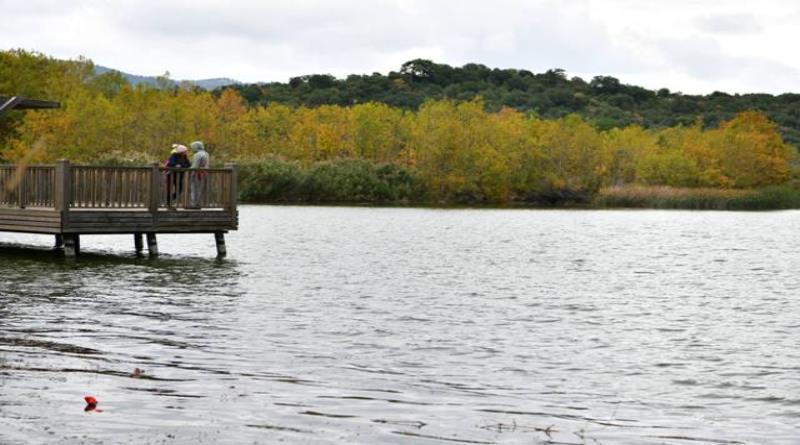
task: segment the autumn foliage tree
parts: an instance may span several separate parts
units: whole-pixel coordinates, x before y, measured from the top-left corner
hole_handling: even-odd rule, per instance
[[[795,163],[795,149],[783,141],[776,126],[761,112],[745,111],[711,129],[700,122],[652,130],[636,124],[605,130],[575,113],[551,120],[508,107],[493,111],[484,100],[427,100],[415,111],[372,102],[347,105],[292,106],[275,102],[251,106],[232,88],[217,95],[185,85],[160,88],[130,85],[113,72],[97,76],[90,61],[58,61],[36,54],[16,51],[0,53],[0,94],[20,93],[61,101],[62,109],[43,112],[15,112],[0,127],[0,160],[45,163],[64,157],[76,162],[139,164],[165,159],[172,143],[203,139],[215,162],[237,161],[246,164],[270,163],[268,168],[257,170],[279,182],[281,176],[301,195],[303,187],[323,183],[352,190],[360,196],[400,196],[386,191],[367,193],[362,188],[392,185],[408,189],[400,195],[408,197],[417,180],[422,184],[419,199],[445,202],[586,201],[601,187],[628,185],[734,188],[750,188],[787,183]],[[431,82],[447,74],[423,65],[408,67],[413,82]],[[555,71],[548,80],[554,89],[563,86],[564,77]],[[299,78],[297,88],[331,79]],[[597,81],[595,88],[621,88],[618,84]],[[317,173],[317,183],[296,175]],[[333,180],[337,174],[351,179]]]

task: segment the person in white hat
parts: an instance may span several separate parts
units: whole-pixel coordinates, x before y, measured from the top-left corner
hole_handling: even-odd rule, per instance
[[[177,201],[183,189],[183,185],[184,173],[180,171],[175,171],[169,170],[167,173],[167,207],[174,208],[173,202]],[[172,144],[172,150],[169,158],[163,166],[172,169],[185,169],[191,166],[188,156],[188,149],[184,145],[178,144]]]

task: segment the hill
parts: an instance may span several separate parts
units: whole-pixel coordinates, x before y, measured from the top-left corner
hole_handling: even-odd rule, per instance
[[[778,124],[783,138],[796,146],[800,146],[800,94],[729,94],[719,91],[708,95],[688,95],[666,89],[653,90],[626,84],[612,76],[597,76],[588,81],[577,77],[568,77],[563,69],[552,69],[540,74],[522,69],[501,69],[473,63],[455,67],[417,58],[403,64],[399,70],[387,74],[351,75],[341,80],[327,74],[314,74],[295,77],[285,82],[231,85],[251,105],[277,102],[292,105],[318,106],[323,104],[348,105],[369,102],[379,102],[409,110],[417,110],[425,101],[444,99],[469,100],[481,96],[490,112],[506,107],[534,113],[544,118],[559,118],[574,113],[580,115],[601,129],[620,127],[637,124],[651,129],[694,124],[698,119],[709,129],[745,110],[760,110]]]
[[[159,85],[160,79],[167,81],[169,85],[176,86],[185,83],[193,85],[206,90],[211,90],[232,85],[242,84],[239,81],[228,78],[215,78],[195,80],[174,80],[165,78],[162,76],[151,76],[137,75],[123,72],[110,68],[99,65],[94,65],[95,73],[99,75],[111,72],[119,72],[129,84],[134,85],[144,84],[155,87]]]

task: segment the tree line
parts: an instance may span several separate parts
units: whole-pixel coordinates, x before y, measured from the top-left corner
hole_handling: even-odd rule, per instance
[[[62,101],[62,109],[14,114],[0,126],[0,159],[8,162],[47,163],[62,157],[84,163],[137,164],[165,159],[172,143],[203,139],[216,162],[237,161],[243,165],[243,196],[254,200],[277,201],[353,201],[388,202],[405,201],[487,203],[522,202],[552,203],[589,201],[602,187],[629,185],[747,189],[787,183],[793,176],[796,150],[782,139],[779,126],[762,111],[741,111],[711,127],[699,118],[674,126],[650,128],[635,122],[608,128],[577,112],[549,117],[512,107],[496,105],[484,97],[426,99],[412,108],[372,100],[364,103],[307,105],[278,100],[252,102],[241,90],[232,88],[212,93],[185,85],[160,88],[128,85],[119,73],[96,74],[89,60],[63,61],[24,51],[0,51],[0,92]],[[404,74],[416,82],[435,76],[416,65],[404,67]],[[561,83],[564,76],[550,73]]]
[[[534,112],[540,117],[550,119],[576,113],[602,130],[631,125],[639,125],[646,128],[660,128],[693,124],[699,120],[706,127],[717,127],[720,122],[732,119],[737,113],[750,110],[761,111],[777,124],[782,136],[791,143],[800,146],[800,94],[784,94],[776,96],[768,94],[729,94],[718,91],[708,95],[689,95],[667,89],[651,90],[638,86],[625,84],[613,76],[597,76],[587,80],[577,77],[569,77],[563,69],[554,68],[541,74],[522,69],[499,69],[473,63],[455,67],[423,59],[417,59],[404,63],[399,70],[387,74],[351,75],[341,80],[326,74],[315,74],[295,77],[287,81],[232,86],[251,106],[277,102],[294,106],[347,105],[378,101],[405,110],[417,110],[425,101],[445,99],[467,102],[481,96],[488,111],[498,111],[506,106],[525,113]]]

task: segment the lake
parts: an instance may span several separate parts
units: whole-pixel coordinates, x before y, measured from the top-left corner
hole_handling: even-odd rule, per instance
[[[800,259],[799,212],[740,212],[528,210],[241,206],[240,231],[228,234],[228,259],[216,261],[212,235],[160,235],[160,259],[136,258],[131,236],[83,236],[83,256],[72,261],[50,251],[51,237],[0,233],[0,444],[54,443],[302,443],[537,444],[800,444]],[[84,411],[86,394],[99,399],[96,411]]]

